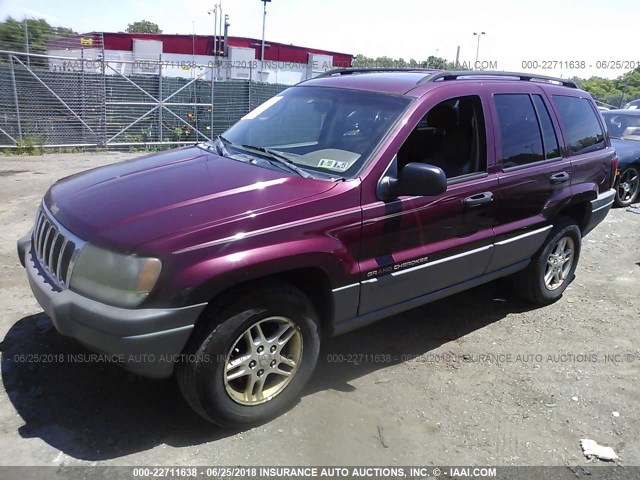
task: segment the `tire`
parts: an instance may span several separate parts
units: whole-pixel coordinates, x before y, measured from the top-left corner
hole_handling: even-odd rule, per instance
[[[618,180],[616,183],[616,190],[615,205],[618,207],[625,207],[630,205],[635,202],[638,197],[638,193],[640,189],[640,175],[638,167],[629,167],[622,171]]]
[[[562,217],[558,219],[545,242],[532,258],[530,263],[526,269],[514,275],[514,285],[518,294],[525,299],[537,305],[547,305],[553,303],[561,297],[566,288],[573,279],[581,251],[581,232],[574,220]],[[572,252],[570,260],[563,260],[570,250]],[[562,251],[562,257],[558,255]]]
[[[235,298],[219,311],[213,306],[205,312],[185,351],[184,360],[176,366],[176,375],[180,389],[187,403],[206,420],[223,427],[234,428],[248,428],[271,420],[291,407],[298,399],[302,390],[312,374],[318,358],[320,343],[317,313],[307,298],[298,290],[286,284],[277,284],[273,286],[240,291]]]

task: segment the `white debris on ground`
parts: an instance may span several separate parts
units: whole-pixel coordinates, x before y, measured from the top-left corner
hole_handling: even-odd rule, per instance
[[[585,457],[590,458],[596,457],[601,460],[610,461],[616,460],[619,458],[611,447],[602,446],[593,440],[589,439],[581,439],[580,442],[583,453]]]

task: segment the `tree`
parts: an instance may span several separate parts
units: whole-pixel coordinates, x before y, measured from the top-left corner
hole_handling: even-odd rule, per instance
[[[597,101],[610,106],[619,106],[622,101],[623,94],[616,84],[616,80],[611,80],[598,77],[591,77],[591,78],[577,82],[580,88],[590,93]]]
[[[615,79],[606,79],[599,77],[592,77],[586,80],[578,79],[574,79],[579,86],[591,94],[597,101],[613,107],[621,107],[627,102],[634,99],[640,98],[640,67],[628,72]]]
[[[45,54],[47,51],[47,42],[52,39],[72,35],[76,32],[66,27],[56,27],[52,26],[44,19],[29,19],[18,21],[9,16],[5,21],[0,23],[0,49],[16,51],[26,51],[25,34],[28,35],[29,53]],[[27,22],[27,27],[25,30],[25,22]]]
[[[387,56],[382,56],[375,58],[368,57],[362,54],[357,54],[353,62],[353,66],[359,68],[428,68],[450,70],[455,69],[455,64],[443,58],[434,56],[429,56],[426,60],[418,61],[411,59],[407,62],[405,59],[401,58],[394,59]]]
[[[152,22],[145,20],[141,20],[128,25],[126,31],[129,33],[144,33],[161,34],[162,32],[158,25]]]
[[[617,85],[624,95],[621,104],[621,106],[628,101],[640,98],[640,66],[634,70],[626,73],[617,79],[616,78]]]
[[[434,56],[429,56],[426,62],[425,68],[429,68],[445,70],[450,70],[454,68],[454,65],[446,60],[446,59]]]
[[[28,51],[32,54],[47,54],[47,43],[53,39],[57,39],[75,34],[74,30],[64,27],[56,27],[52,26],[44,19],[28,19],[19,21],[9,17],[4,22],[0,22],[0,50],[6,50],[20,52],[26,52],[28,43]],[[36,66],[43,67],[47,65],[47,60],[39,57],[30,57],[28,63],[32,66]],[[5,63],[8,59],[4,55],[0,57],[0,63]],[[25,62],[25,56],[21,59]]]

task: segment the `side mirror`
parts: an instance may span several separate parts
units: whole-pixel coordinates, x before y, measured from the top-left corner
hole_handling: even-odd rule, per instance
[[[433,196],[441,194],[445,192],[447,188],[447,181],[446,176],[442,169],[434,165],[419,163],[409,163],[403,167],[398,176],[398,178],[386,177],[382,179],[380,192],[385,199],[396,198],[399,196]]]

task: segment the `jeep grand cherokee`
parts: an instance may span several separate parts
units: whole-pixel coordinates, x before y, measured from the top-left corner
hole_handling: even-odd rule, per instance
[[[125,368],[157,379],[175,374],[186,400],[203,418],[224,426],[251,426],[280,414],[296,400],[314,370],[322,338],[356,329],[382,318],[501,277],[512,276],[518,292],[541,306],[559,299],[574,276],[583,236],[603,220],[612,205],[617,161],[603,122],[590,95],[565,80],[511,73],[353,70],[336,70],[286,90],[244,117],[214,142],[106,166],[60,180],[50,188],[40,204],[32,231],[17,243],[34,294],[60,333],[76,338],[92,350],[119,355]]]

